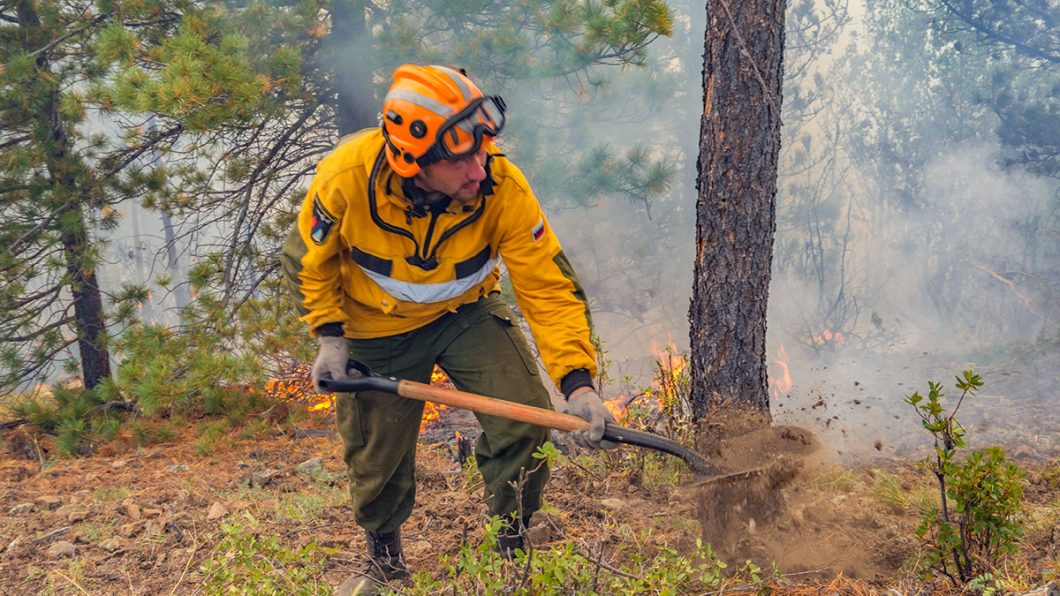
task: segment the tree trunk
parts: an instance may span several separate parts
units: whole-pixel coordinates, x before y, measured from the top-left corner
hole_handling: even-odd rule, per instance
[[[698,419],[706,418],[711,401],[720,399],[748,405],[767,413],[769,406],[766,355],[766,315],[775,220],[777,162],[780,145],[781,93],[785,0],[708,0],[703,78],[704,100],[698,166],[696,220],[697,242],[690,319],[691,374],[693,415]]]
[[[62,234],[62,241],[67,262],[68,285],[74,301],[75,327],[80,355],[84,388],[91,389],[98,385],[103,378],[109,377],[111,373],[108,352],[105,341],[105,323],[101,293],[93,270],[86,268],[85,257],[88,247],[88,241],[81,210],[79,205],[70,210],[76,214],[76,221],[66,224],[73,227]]]
[[[86,198],[80,192],[78,178],[75,172],[80,166],[70,155],[70,143],[59,107],[60,97],[58,88],[51,88],[42,115],[47,136],[44,140],[48,170],[59,196],[58,200],[68,202],[64,209],[60,238],[66,263],[66,284],[73,298],[75,328],[80,355],[84,388],[91,389],[98,385],[102,379],[111,376],[109,356],[105,341],[105,321],[101,294],[89,255],[91,249],[83,209]],[[18,6],[19,21],[25,30],[36,32],[41,23],[31,2],[20,2]],[[47,73],[50,67],[49,52],[40,52],[35,60],[38,72]]]
[[[373,91],[372,70],[375,64],[372,39],[367,28],[366,13],[369,0],[334,0],[330,6],[332,26],[327,46],[326,59],[334,76],[335,92],[333,97],[337,128],[340,137],[360,129],[377,125],[379,109]]]

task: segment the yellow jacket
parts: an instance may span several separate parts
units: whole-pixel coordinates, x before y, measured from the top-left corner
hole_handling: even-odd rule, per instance
[[[452,203],[441,213],[415,209],[402,188],[402,179],[392,172],[383,153],[383,138],[379,129],[366,129],[344,138],[336,149],[320,162],[294,228],[284,246],[281,262],[300,299],[305,321],[313,332],[325,323],[341,323],[346,338],[378,338],[406,332],[425,325],[447,313],[499,290],[499,261],[503,257],[520,309],[527,319],[550,377],[557,383],[576,368],[596,374],[596,354],[590,340],[591,321],[584,292],[521,171],[489,145],[488,177],[478,198],[467,204]]]

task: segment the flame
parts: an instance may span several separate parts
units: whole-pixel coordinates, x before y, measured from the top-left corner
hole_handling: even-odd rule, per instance
[[[297,402],[306,404],[308,411],[312,412],[329,411],[334,408],[334,394],[319,394],[313,388],[311,378],[311,368],[307,363],[298,366],[279,379],[270,379],[265,386],[266,395],[276,399]]]
[[[447,405],[434,403],[429,401],[425,403],[420,425],[420,431],[425,430],[432,422],[440,417],[442,410],[448,409]],[[431,375],[430,385],[445,387],[451,389],[455,387],[444,371],[443,372],[436,364]]]
[[[448,408],[443,404],[436,404],[432,402],[425,402],[422,416],[420,426],[421,431],[425,430],[433,421],[439,418],[442,410]]]
[[[663,407],[670,408],[676,405],[683,385],[687,385],[688,380],[684,378],[687,365],[687,359],[685,355],[680,353],[672,340],[669,340],[661,350],[656,342],[652,341],[651,350],[656,362],[657,369],[656,380],[658,384],[657,398]],[[653,394],[649,391],[645,393],[650,397]]]
[[[452,386],[452,384],[445,372],[440,369],[436,364],[431,375],[430,384],[438,386]]]
[[[664,347],[660,348],[658,344],[653,340],[651,344],[651,351],[653,356],[663,369],[676,375],[680,374],[683,371],[687,364],[686,358],[678,350],[672,339],[667,341]]]
[[[771,379],[770,383],[774,388],[774,399],[779,399],[780,395],[790,391],[794,385],[790,373],[786,353],[782,344],[778,351],[777,356],[773,361],[782,373],[779,378]]]
[[[265,391],[266,395],[275,399],[306,404],[308,411],[327,413],[334,410],[335,402],[335,394],[320,394],[313,389],[311,378],[311,367],[307,364],[303,364],[296,367],[278,379],[271,379],[265,383]],[[439,417],[442,410],[448,409],[445,405],[426,402],[420,428],[422,430]],[[452,383],[444,372],[436,366],[431,374],[431,385],[453,388]]]
[[[834,346],[842,345],[845,341],[845,336],[839,331],[833,331],[826,327],[820,334],[811,334],[810,340],[812,345],[817,346],[824,346],[830,344]]]
[[[617,423],[623,424],[629,413],[626,405],[629,401],[623,396],[613,399],[604,401],[603,404],[609,411]]]

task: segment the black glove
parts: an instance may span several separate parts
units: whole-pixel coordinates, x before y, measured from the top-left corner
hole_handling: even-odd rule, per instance
[[[576,443],[580,446],[590,450],[616,448],[618,444],[603,439],[606,422],[616,423],[613,416],[603,403],[596,391],[590,388],[575,390],[562,407],[563,412],[583,418],[590,422],[590,428],[585,431],[579,431],[571,433]]]

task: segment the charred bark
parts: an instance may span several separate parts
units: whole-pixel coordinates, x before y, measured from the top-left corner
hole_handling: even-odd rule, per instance
[[[708,0],[703,77],[704,100],[698,165],[696,218],[697,246],[690,317],[691,374],[693,415],[698,419],[706,418],[712,400],[728,400],[768,412],[769,404],[766,359],[766,313],[775,222],[777,160],[780,147],[781,93],[785,0]]]

